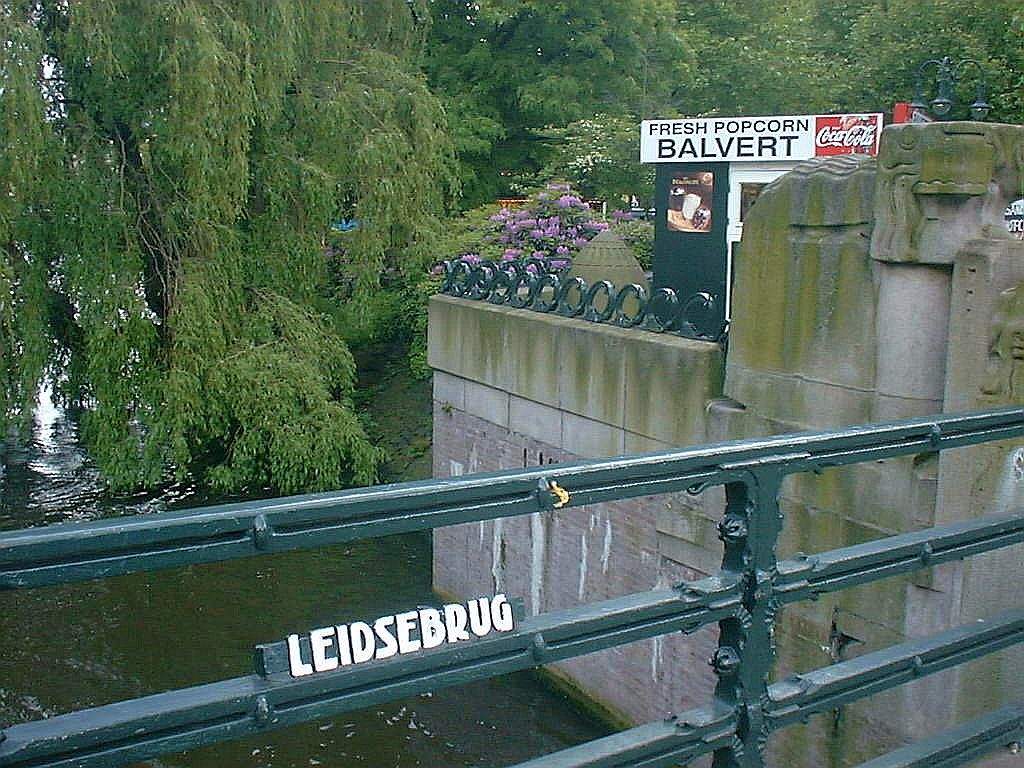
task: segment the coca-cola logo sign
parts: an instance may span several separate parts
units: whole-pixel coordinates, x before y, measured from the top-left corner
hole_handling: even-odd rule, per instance
[[[840,116],[820,116],[816,118],[815,152],[816,156],[828,156],[844,154],[874,154],[877,147],[879,127],[874,115],[842,115]]]

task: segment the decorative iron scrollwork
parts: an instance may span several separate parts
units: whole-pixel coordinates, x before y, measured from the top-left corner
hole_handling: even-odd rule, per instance
[[[748,533],[748,527],[746,519],[740,515],[728,514],[718,523],[718,535],[719,539],[728,544],[739,544],[746,540]]]
[[[700,340],[724,342],[729,325],[719,317],[720,297],[701,291],[682,300],[671,288],[660,288],[650,293],[640,285],[630,284],[618,289],[609,281],[601,280],[589,286],[582,278],[571,276],[563,269],[553,267],[549,259],[531,258],[504,262],[482,261],[474,265],[462,260],[446,261],[438,265],[444,276],[439,290],[442,294],[546,313],[552,313],[594,322],[672,334]]]
[[[738,670],[741,660],[739,653],[736,649],[730,646],[722,646],[717,649],[709,660],[709,663],[712,667],[717,675],[724,676],[735,674]]]

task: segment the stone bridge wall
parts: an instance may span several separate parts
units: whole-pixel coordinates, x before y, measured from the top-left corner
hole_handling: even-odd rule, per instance
[[[877,160],[850,156],[804,164],[766,189],[748,216],[736,270],[734,317],[727,359],[715,345],[443,297],[431,301],[429,360],[435,371],[435,477],[543,463],[642,452],[714,441],[982,408],[1024,401],[1024,303],[1016,289],[1024,280],[1024,244],[1006,233],[1002,211],[1024,193],[1024,128],[970,123],[889,126]],[[435,532],[435,585],[463,598],[500,590],[525,597],[529,610],[545,611],[659,586],[718,570],[721,549],[715,535],[724,495],[714,488],[700,497],[661,497],[442,530]],[[786,523],[778,555],[813,552],[1024,505],[1024,452],[1019,445],[994,445],[874,463],[789,479],[781,494]],[[787,608],[778,622],[779,674],[813,668],[1020,604],[1017,582],[1024,558],[1017,548]],[[1020,657],[1004,654],[896,690],[785,732],[771,744],[781,759],[803,765],[853,765],[881,750],[967,719],[993,704],[1014,698],[1024,680]],[[563,664],[560,671],[626,721],[644,722],[707,700],[714,682],[705,662],[715,641],[712,629],[692,638],[665,638]]]
[[[724,359],[720,346],[665,335],[633,332],[608,326],[445,297],[434,297],[430,309],[430,362],[434,370],[434,476],[441,477],[609,456],[649,452],[704,442],[706,402],[720,393]],[[443,594],[474,596],[502,592],[524,598],[531,614],[670,585],[694,576],[697,570],[663,555],[661,548],[675,543],[658,532],[658,519],[677,517],[678,500],[661,498],[631,500],[435,530],[434,587]],[[717,642],[716,632],[709,629],[689,642],[680,637],[656,639],[562,663],[558,668],[617,720],[643,721],[706,700],[715,682],[706,661]],[[717,571],[713,556],[706,566]]]

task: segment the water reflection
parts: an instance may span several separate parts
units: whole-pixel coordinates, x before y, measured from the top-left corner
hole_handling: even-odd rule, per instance
[[[429,534],[412,534],[250,559],[4,594],[0,644],[0,727],[151,693],[250,673],[252,646],[317,626],[372,618],[432,602]],[[455,688],[155,761],[151,765],[202,768],[233,766],[503,766],[601,735],[604,731],[526,675],[516,675]],[[0,483],[0,528],[8,529],[205,503],[193,487],[178,485],[149,496],[110,497],[77,441],[77,425],[44,397],[36,414],[32,439],[24,447],[6,446]]]

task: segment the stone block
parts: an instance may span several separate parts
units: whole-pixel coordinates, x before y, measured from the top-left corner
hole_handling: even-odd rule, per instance
[[[661,556],[692,571],[696,572],[701,576],[707,576],[716,574],[721,570],[722,555],[685,540],[666,535],[660,535],[658,541],[658,551]]]
[[[682,447],[703,444],[706,439],[706,409],[708,401],[721,395],[721,387],[724,357],[721,349],[717,344],[649,333],[642,344],[626,344],[624,358],[625,428],[629,431],[670,445]]]
[[[889,395],[906,399],[927,401],[928,407],[942,400],[944,390],[951,288],[951,269],[926,265],[879,264],[877,389],[880,395]]]
[[[441,404],[459,410],[465,410],[466,379],[448,374],[440,370],[435,370],[433,377],[433,400]]]
[[[873,410],[870,422],[889,422],[933,415],[945,411],[943,398],[931,399],[895,396],[878,393],[875,397]]]
[[[627,349],[635,345],[647,346],[649,339],[636,339],[637,331],[627,336],[618,328],[577,320],[562,324],[557,337],[558,405],[562,410],[620,428],[624,426],[624,407],[626,395],[625,358]]]
[[[554,447],[561,447],[563,412],[556,408],[512,395],[509,402],[509,427],[512,431],[525,435]]]
[[[599,458],[623,455],[625,434],[623,430],[597,421],[566,412],[563,413],[561,447],[570,452],[584,458]]]
[[[1006,203],[1020,197],[1020,159],[1024,153],[1024,131],[1018,126],[971,122],[938,122],[931,124],[909,124],[887,127],[882,134],[878,166],[878,186],[875,199],[875,222],[871,242],[872,257],[881,261],[951,264],[967,243],[979,238],[988,238],[1001,229],[1005,232],[1002,216]]]
[[[827,469],[820,474],[804,473],[789,476],[785,481],[783,493],[784,497],[807,507],[848,517],[884,535],[894,534],[931,525],[934,513],[936,485],[934,454],[927,453],[911,457],[902,457]]]
[[[872,162],[864,160],[860,163],[829,161],[806,166],[830,175],[828,186],[830,200],[823,199],[823,188],[814,190],[807,174],[791,173],[771,185],[762,194],[745,223],[742,255],[737,264],[725,394],[749,406],[757,406],[734,393],[731,380],[733,365],[753,370],[795,374],[813,381],[866,390],[874,387],[875,278],[866,240],[870,225],[851,222],[862,217],[864,191],[874,172]]]
[[[789,211],[789,224],[798,226],[833,227],[870,223],[874,213],[875,175],[875,159],[857,155],[845,155],[826,159],[815,159],[798,164],[792,171],[793,176],[800,180],[794,185],[793,198]]]
[[[799,374],[779,374],[730,362],[727,367],[725,390],[729,397],[743,404],[750,415],[772,422],[786,422],[795,430],[827,429],[866,423],[870,422],[874,411],[874,390],[852,388],[809,379]]]
[[[626,432],[624,438],[624,454],[631,455],[645,454],[670,451],[678,447],[673,445],[649,438],[649,437],[631,432]]]
[[[720,397],[709,400],[706,410],[706,437],[708,442],[713,443],[727,442],[745,437],[762,436],[770,434],[765,426],[747,424],[751,415],[743,404],[728,397]]]
[[[457,324],[458,305],[452,298],[438,295],[430,298],[428,305],[428,333],[427,349],[428,365],[435,371],[442,371],[457,374],[462,372],[460,334]]]
[[[1003,405],[1020,402],[1022,398],[1008,395],[1002,383],[1009,377],[1001,374],[1012,355],[999,348],[999,339],[1009,340],[1011,313],[1006,294],[1024,282],[1024,242],[1007,239],[973,240],[957,255],[952,280],[950,315],[956,320],[950,323],[948,353],[946,364],[947,383],[944,395],[947,407],[951,411],[969,410],[980,407]]]
[[[467,381],[465,385],[465,412],[502,427],[509,427],[509,394],[499,389],[472,381]]]
[[[563,363],[560,356],[562,335],[566,332],[566,321],[563,317],[501,307],[501,321],[506,328],[504,353],[510,363],[501,386],[514,394],[527,399],[554,407],[559,407],[560,373]]]

